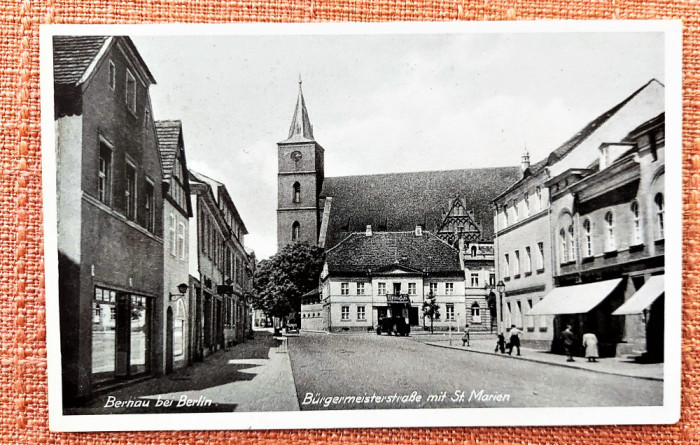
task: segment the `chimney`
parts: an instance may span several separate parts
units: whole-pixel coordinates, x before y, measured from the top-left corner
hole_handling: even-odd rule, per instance
[[[369,237],[372,236],[372,227],[371,225],[367,225],[366,227],[365,236]]]
[[[422,227],[421,225],[417,225],[415,226],[415,230],[414,232],[415,236],[420,237],[421,237],[423,232]]]
[[[530,166],[530,158],[529,153],[526,148],[521,158],[521,168],[522,172],[525,172]]]

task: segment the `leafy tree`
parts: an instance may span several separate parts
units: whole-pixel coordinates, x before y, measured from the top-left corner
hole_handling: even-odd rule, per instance
[[[428,295],[428,299],[423,302],[422,309],[423,313],[423,317],[430,317],[430,330],[433,334],[433,324],[434,320],[440,320],[440,315],[439,306],[436,302],[436,297],[432,292]]]
[[[296,313],[300,311],[302,295],[318,286],[318,281],[323,265],[323,250],[315,246],[311,246],[307,243],[296,243],[288,245],[275,255],[270,258],[259,262],[254,275],[253,288],[253,307],[264,311],[267,315],[282,318],[286,317],[291,313]]]

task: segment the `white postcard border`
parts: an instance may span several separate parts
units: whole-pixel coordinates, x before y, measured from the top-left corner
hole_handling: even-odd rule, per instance
[[[634,424],[665,424],[678,422],[680,415],[681,368],[682,224],[682,25],[680,21],[563,21],[387,23],[257,24],[215,24],[97,25],[42,25],[40,30],[41,120],[46,303],[49,415],[49,426],[52,431],[114,431],[325,428],[464,426],[516,426]],[[675,278],[666,280],[665,356],[662,407],[503,408],[465,408],[313,411],[297,412],[246,412],[191,414],[141,414],[63,415],[62,408],[58,283],[55,140],[53,114],[52,36],[80,34],[87,35],[311,35],[474,33],[506,33],[604,32],[665,32],[666,142],[666,192],[668,232],[666,236],[666,276]]]

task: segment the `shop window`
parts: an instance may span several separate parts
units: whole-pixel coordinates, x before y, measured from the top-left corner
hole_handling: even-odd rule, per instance
[[[131,302],[130,351],[130,371],[131,375],[143,373],[148,371],[148,366],[149,330],[149,314],[146,297],[131,295]]]

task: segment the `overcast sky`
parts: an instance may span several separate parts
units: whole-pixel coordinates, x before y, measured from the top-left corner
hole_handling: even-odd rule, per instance
[[[286,139],[296,100],[298,75],[302,76],[304,96],[316,139],[324,147],[326,176],[519,165],[525,145],[530,152],[532,163],[540,160],[588,123],[654,77],[664,83],[664,43],[662,33],[553,33],[545,34],[451,34],[441,35],[153,37],[137,36],[132,38],[158,83],[150,90],[155,119],[181,119],[189,167],[225,183],[248,229],[247,245],[255,250],[259,259],[276,252],[276,196],[277,142]]]

